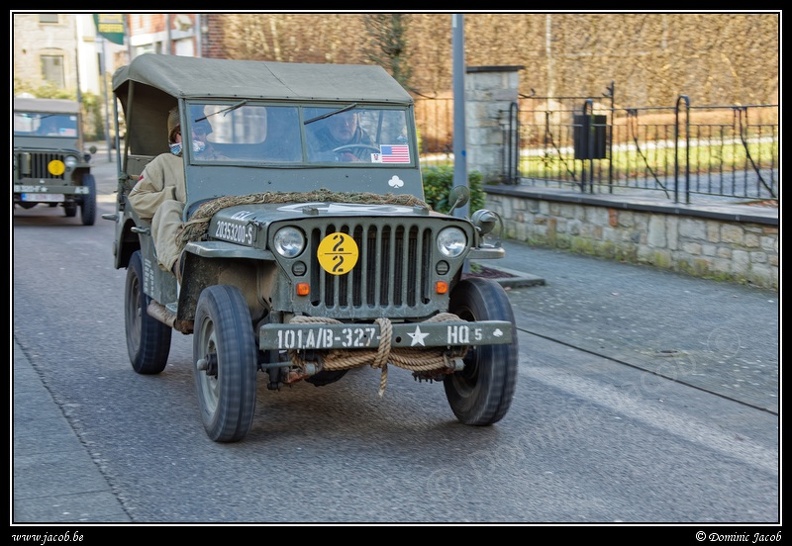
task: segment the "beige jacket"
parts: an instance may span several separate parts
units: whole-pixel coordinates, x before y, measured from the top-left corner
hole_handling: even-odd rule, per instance
[[[151,232],[159,267],[166,271],[171,271],[182,250],[177,238],[182,225],[182,213],[186,199],[185,180],[183,158],[169,153],[164,153],[154,158],[144,169],[138,181],[128,196],[131,205],[141,218],[151,221]]]
[[[130,202],[137,213],[144,219],[151,220],[164,201],[173,200],[186,203],[186,194],[183,158],[169,153],[163,153],[154,158],[144,169],[138,181],[128,196]]]

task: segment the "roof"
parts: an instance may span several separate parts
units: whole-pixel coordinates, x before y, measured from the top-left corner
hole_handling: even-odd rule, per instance
[[[246,98],[259,99],[373,101],[404,104],[412,102],[412,98],[400,84],[381,67],[376,65],[360,65],[289,63],[261,61],[200,58],[156,54],[143,54],[133,59],[130,64],[118,69],[113,76],[113,88],[116,93],[130,81],[138,82],[152,86],[178,98]]]
[[[80,112],[80,104],[76,101],[61,99],[30,98],[26,97],[14,97],[13,102],[14,111],[49,113],[55,113],[76,114]]]

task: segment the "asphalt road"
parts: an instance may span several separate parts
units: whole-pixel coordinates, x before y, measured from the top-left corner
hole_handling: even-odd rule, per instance
[[[305,383],[278,394],[260,387],[256,424],[244,442],[228,446],[210,443],[200,426],[190,371],[191,337],[175,335],[168,368],[157,378],[136,376],[127,362],[122,317],[124,272],[111,268],[110,223],[100,219],[91,228],[47,210],[16,211],[13,221],[13,484],[12,528],[47,530],[41,524],[70,525],[100,523],[284,523],[445,523],[590,524],[649,523],[748,524],[772,527],[780,521],[779,293],[687,277],[657,270],[505,242],[507,256],[497,264],[539,282],[508,288],[519,330],[520,368],[517,393],[510,413],[496,426],[473,430],[453,422],[440,387],[414,383],[408,374],[392,373],[385,398],[377,397],[378,372],[364,368],[321,390]],[[115,169],[100,153],[94,172],[100,185],[100,212],[112,211]]]

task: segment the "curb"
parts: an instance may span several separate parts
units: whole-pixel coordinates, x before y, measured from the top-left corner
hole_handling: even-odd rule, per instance
[[[491,276],[487,277],[491,278],[500,284],[505,288],[513,288],[534,286],[546,284],[545,279],[538,276],[511,269],[493,265],[488,263],[485,265],[479,262],[471,262],[471,265],[475,265],[501,273],[503,276],[499,277]],[[476,276],[476,274],[470,274],[470,276]]]

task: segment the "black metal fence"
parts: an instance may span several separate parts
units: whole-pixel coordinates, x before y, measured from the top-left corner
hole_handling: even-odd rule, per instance
[[[544,187],[575,188],[584,193],[613,193],[645,190],[678,202],[690,203],[693,196],[701,195],[750,200],[779,200],[779,105],[693,106],[685,95],[680,95],[673,107],[615,107],[612,83],[605,93],[597,97],[563,97],[521,96],[514,109],[514,123],[508,125],[503,140],[509,149],[504,150],[506,181]],[[433,99],[434,106],[420,98],[417,102],[419,133],[431,137],[422,139],[422,157],[426,163],[453,162],[452,122],[448,113],[453,106],[450,99]],[[442,129],[431,125],[431,120],[444,122]]]

